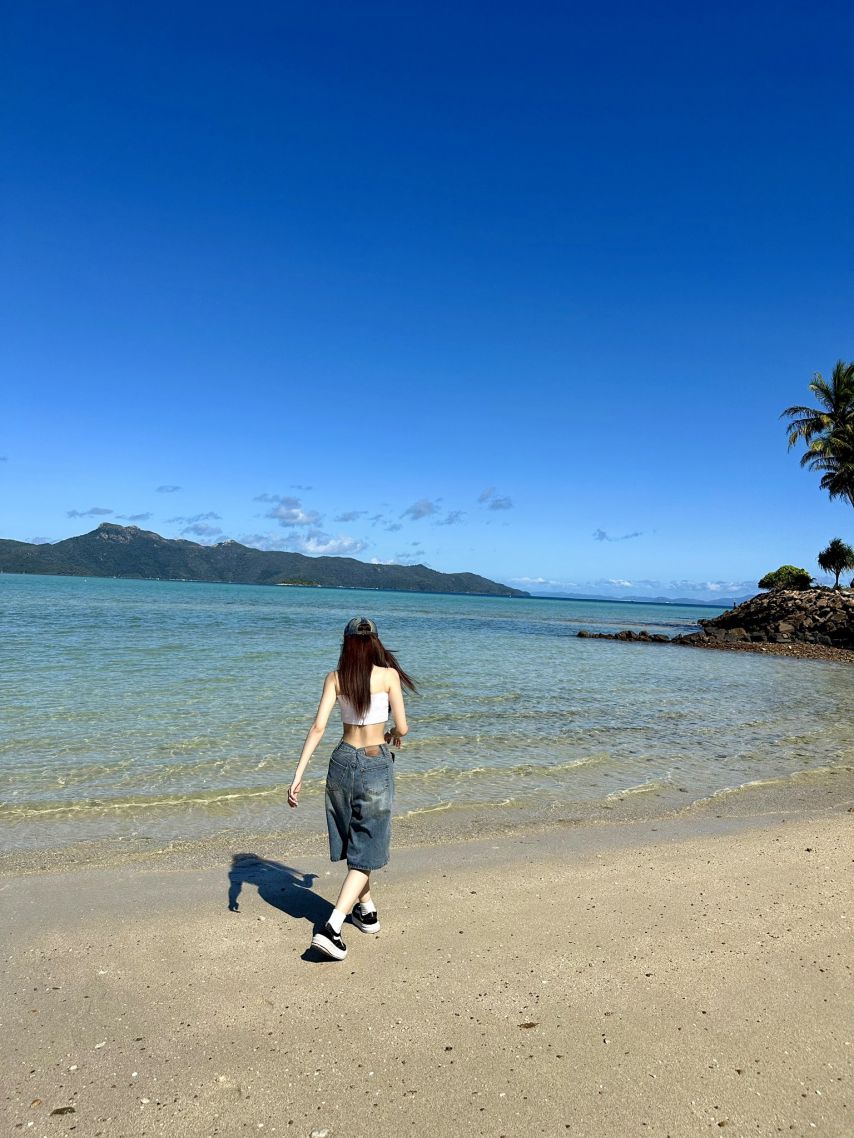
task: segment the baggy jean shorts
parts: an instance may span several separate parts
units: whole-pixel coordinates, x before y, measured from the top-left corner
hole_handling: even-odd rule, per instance
[[[382,868],[388,863],[391,832],[391,814],[394,797],[393,755],[387,745],[381,743],[375,756],[368,755],[365,748],[356,748],[342,741],[331,755],[327,776],[325,798],[331,862],[346,859],[348,868],[368,872]]]

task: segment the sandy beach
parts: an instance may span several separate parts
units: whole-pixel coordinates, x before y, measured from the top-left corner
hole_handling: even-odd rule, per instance
[[[353,1138],[376,1134],[573,1135],[816,1134],[851,1134],[852,999],[851,879],[854,842],[852,803],[838,802],[809,813],[776,807],[741,817],[707,813],[619,824],[589,823],[397,850],[392,869],[377,878],[383,930],[373,939],[346,925],[347,961],[322,963],[307,949],[313,924],[334,900],[340,873],[320,854],[291,858],[282,840],[222,857],[6,874],[0,884],[5,939],[2,1020],[7,1042],[2,1109],[5,1133],[100,1136],[269,1134]]]

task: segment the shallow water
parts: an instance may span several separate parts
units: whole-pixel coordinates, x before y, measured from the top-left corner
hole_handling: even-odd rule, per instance
[[[300,811],[288,812],[284,796],[326,672],[335,665],[342,625],[358,611],[375,617],[384,638],[419,682],[420,694],[408,701],[413,730],[396,763],[398,813],[509,806],[528,809],[614,802],[675,806],[758,781],[790,779],[852,765],[854,732],[848,713],[853,673],[843,665],[576,638],[578,629],[685,632],[717,610],[702,607],[508,599],[353,591],[0,575],[4,664],[0,681],[0,842],[5,849],[43,847],[101,838],[134,837],[168,840],[247,828],[321,828],[324,762],[338,735],[333,722],[308,772]]]

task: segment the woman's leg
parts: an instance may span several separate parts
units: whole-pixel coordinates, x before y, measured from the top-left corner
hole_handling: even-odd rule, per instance
[[[370,889],[370,874],[358,897],[358,901],[363,905],[372,906],[372,901]]]
[[[344,916],[348,915],[358,899],[362,899],[365,892],[369,898],[370,875],[360,870],[350,869],[345,879],[336,902],[335,909]]]

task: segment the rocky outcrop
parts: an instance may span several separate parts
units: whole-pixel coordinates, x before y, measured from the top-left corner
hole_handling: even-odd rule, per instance
[[[717,617],[699,621],[700,628],[698,632],[671,638],[660,634],[627,630],[615,633],[578,632],[577,637],[643,643],[664,643],[683,646],[758,652],[819,660],[854,663],[854,589],[833,590],[823,587],[807,590],[777,590],[758,595]]]
[[[807,590],[775,590],[758,595],[715,618],[699,621],[702,631],[673,639],[675,643],[714,646],[718,644],[811,644],[831,648],[854,649],[854,589],[815,588]]]
[[[602,639],[648,643],[669,643],[671,638],[662,634],[651,634],[645,631],[636,632],[631,630],[626,630],[616,633],[593,633],[582,630],[577,633],[578,638]]]

